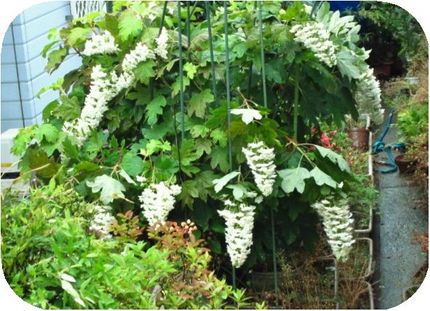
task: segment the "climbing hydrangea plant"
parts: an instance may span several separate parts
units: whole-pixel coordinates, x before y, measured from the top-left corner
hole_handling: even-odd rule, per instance
[[[249,266],[265,258],[271,247],[267,242],[267,210],[272,209],[278,219],[286,219],[290,225],[278,225],[280,248],[312,240],[309,228],[315,212],[310,206],[330,195],[344,191],[341,185],[351,177],[345,161],[332,151],[307,143],[306,138],[319,121],[341,122],[347,114],[357,117],[357,111],[373,113],[379,106],[378,85],[365,61],[369,53],[356,46],[359,28],[352,17],[340,17],[325,5],[312,17],[301,3],[291,2],[283,9],[280,2],[263,1],[261,33],[256,24],[254,4],[250,2],[231,2],[228,7],[229,22],[224,24],[224,10],[215,4],[204,11],[204,3],[198,3],[186,19],[176,3],[123,1],[114,2],[114,13],[96,13],[74,20],[65,28],[50,33],[51,42],[41,53],[48,58],[47,69],[50,73],[57,69],[72,50],[82,56],[82,65],[42,91],[58,91],[60,95],[43,110],[44,123],[23,129],[15,140],[14,152],[22,156],[20,167],[24,177],[34,172],[42,182],[55,181],[73,187],[88,201],[100,201],[114,212],[132,210],[150,225],[191,215],[200,229],[201,237],[212,232],[215,236],[209,244],[214,253],[221,255],[225,231],[228,253],[234,267],[244,266],[247,257]],[[94,222],[94,229],[106,234],[106,223],[112,219],[102,209]],[[266,99],[261,85],[263,68],[265,75]],[[212,23],[203,23],[209,11]],[[348,223],[348,214],[341,214]],[[340,251],[343,258],[348,252]]]

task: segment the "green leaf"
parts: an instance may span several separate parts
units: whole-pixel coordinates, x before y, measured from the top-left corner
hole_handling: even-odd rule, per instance
[[[119,181],[107,175],[102,175],[95,178],[93,182],[87,181],[87,186],[91,188],[93,193],[96,193],[101,191],[100,195],[100,199],[102,203],[107,205],[115,199],[120,198],[124,198],[124,194],[125,188]]]
[[[216,193],[220,192],[229,181],[236,177],[241,173],[236,171],[234,172],[232,172],[218,179],[214,179],[212,182],[214,185],[214,189]]]
[[[215,129],[210,135],[211,138],[213,139],[214,143],[218,143],[221,147],[223,147],[227,146],[228,139],[227,135],[223,130],[219,129]]]
[[[137,37],[138,34],[142,31],[143,27],[143,22],[141,18],[131,11],[127,10],[122,12],[119,18],[118,29],[119,27],[119,36],[122,41],[126,41],[131,37]]]
[[[197,124],[192,127],[190,131],[193,138],[204,137],[208,134],[210,130],[206,126],[199,124]]]
[[[146,155],[144,156],[149,156],[155,153],[162,151],[170,151],[171,149],[171,145],[168,141],[164,142],[163,142],[159,140],[151,139],[146,145],[144,150],[142,150],[142,154]]]
[[[234,185],[229,185],[226,187],[233,190],[233,195],[236,201],[241,201],[244,195],[247,191],[246,187],[241,184],[232,184]]]
[[[361,71],[357,64],[357,57],[355,57],[352,53],[352,51],[346,48],[342,48],[341,51],[338,52],[336,56],[337,60],[337,65],[342,75],[348,77],[349,80],[353,79],[357,79],[360,77]]]
[[[326,185],[332,187],[332,188],[336,188],[337,184],[335,180],[332,179],[329,175],[322,171],[317,167],[314,167],[310,172],[311,178],[312,176],[318,186]]]
[[[67,136],[63,142],[63,150],[62,150],[66,156],[72,159],[78,159],[79,155],[79,153],[78,149],[76,145],[72,144],[71,140],[70,140]]]
[[[48,73],[52,73],[53,71],[57,69],[67,55],[68,53],[68,49],[64,47],[61,48],[53,51],[48,54],[48,61],[46,66],[45,69]]]
[[[140,63],[134,70],[135,78],[142,83],[148,86],[150,78],[155,76],[155,70],[154,72],[155,62],[152,60],[147,60],[147,61]]]
[[[143,171],[144,167],[144,163],[143,159],[138,156],[133,152],[127,152],[124,156],[121,162],[121,168],[128,174],[133,177],[138,175]]]
[[[223,147],[217,147],[219,148],[214,148],[211,154],[211,160],[210,164],[212,169],[214,169],[218,166],[220,168],[222,172],[227,172],[229,168],[228,156],[228,152],[227,148]]]
[[[333,163],[338,165],[341,170],[346,172],[350,172],[350,169],[348,164],[346,160],[340,155],[331,150],[318,145],[315,145],[315,146],[321,155],[322,157],[330,159]]]
[[[188,116],[191,117],[194,113],[197,117],[201,118],[204,118],[207,104],[208,104],[214,101],[214,97],[210,89],[206,89],[199,93],[193,93],[193,94],[187,106],[187,107]]]
[[[287,194],[292,192],[296,189],[299,193],[303,193],[305,186],[305,180],[311,177],[309,171],[305,168],[301,167],[297,167],[297,168],[281,170],[277,172],[282,179],[281,187]]]
[[[26,150],[28,145],[31,141],[34,135],[34,132],[35,126],[29,126],[31,127],[26,127],[19,130],[18,134],[15,136],[11,150],[12,153],[19,156],[23,154]]]
[[[156,177],[162,179],[166,180],[168,179],[178,172],[179,170],[178,162],[170,156],[162,155],[155,158],[154,164],[156,171]]]
[[[192,80],[193,79],[196,72],[197,72],[198,66],[194,65],[191,63],[187,62],[183,67],[184,71],[185,71],[188,78]]]
[[[152,126],[156,124],[158,120],[158,115],[162,115],[163,113],[163,107],[165,107],[167,103],[167,102],[164,96],[158,95],[160,96],[157,96],[148,104],[146,108],[147,116],[147,121],[150,126]]]
[[[172,85],[172,97],[173,97],[179,94],[180,88],[180,79],[178,76],[177,78],[173,84]],[[183,77],[183,91],[185,91],[186,87],[190,85],[190,79],[187,77]]]
[[[55,142],[59,137],[59,130],[54,126],[48,123],[40,125],[36,130],[35,133],[36,140],[37,139],[41,142],[44,138],[47,142],[51,143]]]
[[[92,29],[88,28],[76,27],[72,29],[71,30],[66,40],[69,45],[73,47],[78,44],[83,43],[87,40],[89,35]]]

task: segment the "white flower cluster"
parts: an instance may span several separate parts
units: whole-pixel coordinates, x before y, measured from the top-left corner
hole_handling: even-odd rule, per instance
[[[366,113],[370,114],[370,118],[377,124],[383,123],[383,116],[381,110],[381,91],[379,82],[376,78],[373,73],[373,69],[367,66],[367,69],[361,76],[358,80],[357,85],[357,89],[354,95],[354,97],[357,103],[357,109],[360,114],[364,114]]]
[[[101,239],[109,239],[112,237],[109,232],[110,231],[110,227],[115,218],[112,216],[111,211],[109,206],[96,206],[95,210],[95,214],[92,220],[89,230],[93,232]]]
[[[167,47],[168,37],[168,33],[165,27],[163,27],[159,37],[156,40],[157,46],[154,51],[158,56],[164,59],[167,59]]]
[[[336,51],[335,45],[330,39],[330,33],[325,27],[323,23],[311,21],[304,24],[297,24],[291,28],[290,32],[295,35],[294,41],[301,43],[307,48],[311,50],[320,61],[324,62],[327,66],[332,67],[337,64]]]
[[[174,207],[175,200],[174,196],[178,195],[181,191],[181,187],[177,185],[167,185],[163,182],[156,184],[150,184],[142,193],[139,197],[145,218],[147,219],[150,226],[154,226],[158,223],[163,223],[166,221],[168,214]]]
[[[219,215],[225,219],[226,223],[226,228],[225,233],[226,237],[227,249],[232,265],[236,268],[242,266],[250,252],[253,241],[253,236],[252,232],[254,225],[254,214],[255,206],[240,202],[234,202],[227,200],[224,202],[226,209],[218,211]],[[234,212],[232,209],[239,210]]]
[[[86,56],[91,56],[97,54],[111,54],[115,53],[119,51],[118,47],[115,43],[115,39],[109,31],[106,31],[101,34],[94,35],[91,39],[86,41],[84,51],[81,53]]]
[[[253,174],[256,185],[263,195],[267,197],[272,193],[273,189],[273,185],[275,181],[276,175],[276,167],[274,163],[275,156],[274,149],[266,146],[264,142],[260,141],[255,143],[249,143],[246,148],[242,148],[242,151],[247,159],[247,163],[251,170]]]
[[[76,138],[78,146],[81,146],[93,129],[98,127],[103,117],[103,115],[107,110],[109,101],[115,97],[122,90],[131,86],[135,79],[133,71],[138,64],[149,59],[154,59],[155,55],[154,51],[150,50],[146,45],[140,42],[136,45],[135,49],[126,54],[123,60],[122,65],[123,72],[118,76],[114,71],[108,74],[103,71],[100,65],[93,66],[91,77],[91,85],[89,93],[85,98],[84,105],[79,118],[72,121],[65,122],[63,126],[63,131]],[[167,32],[165,31],[156,39],[158,46],[156,52],[161,57],[167,57]],[[104,36],[110,36],[106,34],[105,32]]]
[[[355,242],[353,235],[353,223],[352,214],[346,201],[347,200],[342,200],[335,202],[330,202],[331,198],[328,200],[323,200],[313,204],[313,209],[314,207],[322,219],[325,232],[328,238],[328,242],[335,256],[339,261],[343,261],[347,260],[352,249],[352,247]]]
[[[149,49],[144,43],[140,42],[136,45],[136,46],[134,50],[130,51],[127,55],[126,54],[122,63],[122,67],[124,71],[130,73],[136,68],[139,63],[147,60],[148,59],[152,59],[156,58],[154,52]]]
[[[84,103],[81,113],[80,118],[74,120],[70,122],[66,121],[63,126],[63,131],[70,135],[76,137],[79,146],[83,144],[84,141],[91,131],[98,126],[102,119],[104,112],[108,109],[107,106],[108,102],[118,93],[118,88],[116,84],[112,82],[110,75],[109,75],[103,71],[100,65],[93,66],[93,69],[91,75],[91,84],[89,93],[86,97]]]

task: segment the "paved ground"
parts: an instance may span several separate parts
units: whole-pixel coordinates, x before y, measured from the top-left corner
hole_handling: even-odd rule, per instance
[[[375,278],[377,298],[375,302],[377,308],[386,309],[399,305],[402,301],[403,289],[412,285],[412,277],[425,261],[425,256],[422,252],[420,246],[414,241],[414,234],[427,232],[428,225],[427,221],[428,217],[423,210],[416,208],[416,201],[419,196],[419,190],[410,183],[407,177],[398,173],[388,174],[378,174],[380,195],[379,200],[379,209],[377,213],[374,236],[377,262]],[[384,140],[386,144],[397,142],[396,128],[393,127]],[[379,159],[385,158],[380,154]]]

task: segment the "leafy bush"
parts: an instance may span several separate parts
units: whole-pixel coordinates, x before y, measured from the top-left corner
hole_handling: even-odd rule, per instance
[[[12,194],[7,195],[2,205],[2,264],[6,279],[14,291],[27,302],[42,308],[153,309],[162,307],[167,308],[203,308],[244,307],[249,305],[243,291],[239,290],[234,291],[226,282],[215,277],[208,267],[210,259],[208,250],[201,247],[202,241],[196,241],[187,227],[170,223],[166,226],[153,232],[153,238],[160,239],[154,247],[142,241],[136,242],[123,241],[119,239],[99,240],[88,232],[88,223],[84,216],[92,207],[83,201],[71,190],[65,192],[61,187],[53,189],[46,187],[32,191],[30,196],[21,202]]]
[[[59,96],[43,110],[44,123],[23,129],[17,137],[13,151],[22,156],[20,167],[24,178],[34,172],[43,183],[51,179],[73,188],[89,202],[99,201],[115,213],[133,211],[134,215],[160,213],[155,219],[164,221],[170,210],[169,219],[181,221],[191,215],[201,229],[196,235],[211,236],[209,244],[213,252],[223,256],[223,221],[217,212],[222,201],[228,211],[239,215],[243,206],[253,210],[249,219],[255,220],[255,238],[247,242],[246,252],[253,243],[248,266],[265,262],[272,251],[268,228],[270,223],[269,208],[274,210],[278,247],[286,248],[301,244],[311,246],[315,236],[316,213],[311,208],[312,203],[334,193],[342,192],[342,182],[351,177],[348,166],[342,157],[327,148],[307,144],[305,138],[312,128],[321,121],[341,123],[346,113],[356,117],[368,103],[376,112],[379,104],[378,85],[366,61],[369,52],[357,47],[359,27],[351,17],[340,17],[339,12],[330,12],[326,3],[312,16],[302,3],[291,3],[282,7],[280,2],[261,2],[261,34],[256,24],[259,20],[253,2],[231,2],[228,7],[228,24],[224,23],[224,9],[216,3],[203,10],[203,3],[199,3],[186,20],[173,2],[168,2],[164,14],[162,2],[115,2],[113,14],[96,13],[74,20],[65,29],[50,31],[51,42],[41,52],[49,60],[46,68],[49,73],[57,69],[72,50],[82,56],[82,65],[41,91],[58,91]],[[208,38],[208,11],[211,17],[212,39]],[[244,151],[254,145],[260,147],[247,156]],[[308,43],[314,39],[321,43],[320,49]],[[254,220],[244,227],[251,233]],[[230,58],[226,64],[226,37]],[[127,227],[120,227],[121,234],[126,234]]]

